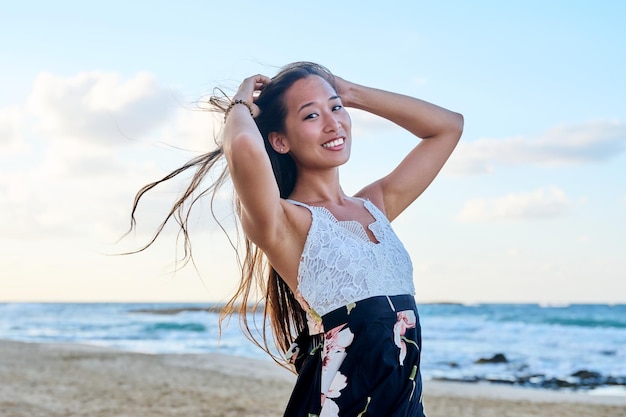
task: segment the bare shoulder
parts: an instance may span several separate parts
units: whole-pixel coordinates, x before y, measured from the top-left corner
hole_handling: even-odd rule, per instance
[[[297,278],[300,259],[312,220],[312,216],[308,209],[294,204],[286,200],[280,200],[281,215],[274,223],[272,230],[268,230],[264,236],[258,234],[254,236],[247,233],[249,238],[262,250],[271,265],[294,291],[297,286]],[[259,228],[250,227],[254,230]]]
[[[387,208],[385,206],[385,201],[381,181],[377,181],[367,186],[354,195],[356,197],[368,200],[372,203],[383,213],[388,216],[387,212]]]
[[[293,234],[306,236],[310,227],[312,219],[311,212],[307,208],[287,200],[281,199],[281,205],[284,212],[286,224]]]

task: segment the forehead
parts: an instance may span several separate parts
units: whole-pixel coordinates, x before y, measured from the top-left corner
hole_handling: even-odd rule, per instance
[[[337,95],[332,86],[324,79],[316,75],[309,75],[308,77],[298,80],[289,88],[285,94],[286,103],[288,107],[297,106],[298,109],[301,104],[320,101],[327,101],[332,97]]]

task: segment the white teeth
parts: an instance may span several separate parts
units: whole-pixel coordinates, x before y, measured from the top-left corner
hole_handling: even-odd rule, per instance
[[[343,138],[339,138],[339,139],[334,140],[326,143],[322,145],[322,146],[326,148],[330,148],[342,145],[344,143],[344,139]]]

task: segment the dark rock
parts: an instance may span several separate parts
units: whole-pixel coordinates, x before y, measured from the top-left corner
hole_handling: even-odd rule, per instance
[[[541,385],[541,387],[546,388],[560,389],[561,388],[573,388],[578,387],[578,385],[574,383],[564,380],[557,378],[552,378],[545,380]]]
[[[504,384],[512,385],[520,383],[515,379],[493,378],[488,377],[486,377],[488,378],[485,378],[486,381],[491,383]]]
[[[517,377],[517,383],[521,385],[537,385],[544,381],[545,379],[545,375],[543,374],[532,374],[528,375],[522,376]]]
[[[606,385],[617,386],[626,386],[626,376],[622,377],[620,377],[608,376],[604,381],[605,386]]]
[[[477,377],[471,377],[467,376],[467,377],[456,378],[448,377],[434,377],[433,380],[438,381],[455,382],[459,382],[474,383],[483,381],[483,380]]]
[[[601,373],[585,370],[580,370],[570,375],[577,378],[578,378],[582,380],[589,379],[597,379],[601,377]]]
[[[485,375],[478,375],[454,377],[441,376],[433,378],[436,380],[472,383],[481,383],[504,384],[537,389],[544,389],[560,391],[588,391],[599,387],[618,386],[622,386],[626,388],[626,375],[603,375],[599,372],[583,369],[577,371],[570,375],[552,376],[549,377],[544,374],[539,373],[521,372],[516,374],[512,365],[508,365],[503,373],[499,372],[495,372]],[[505,356],[501,353],[489,358],[482,358],[480,363],[504,363],[508,362]],[[443,364],[451,367],[460,365],[455,362],[447,362]]]
[[[482,358],[478,359],[475,363],[478,364],[487,364],[504,363],[508,363],[508,360],[503,353],[499,353],[497,354],[496,354],[490,358]]]

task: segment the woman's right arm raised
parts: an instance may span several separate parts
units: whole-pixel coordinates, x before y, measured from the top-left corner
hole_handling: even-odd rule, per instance
[[[253,102],[254,92],[262,89],[264,85],[270,82],[270,78],[260,75],[256,75],[243,81],[233,99],[233,103],[239,100],[246,102],[231,105],[225,121],[223,146],[231,177],[237,194],[241,203],[241,220],[243,229],[246,234],[253,242],[261,247],[273,246],[279,238],[280,232],[280,225],[284,225],[284,213],[278,188],[264,144],[263,139],[250,112],[256,117],[259,113],[259,109]]]

